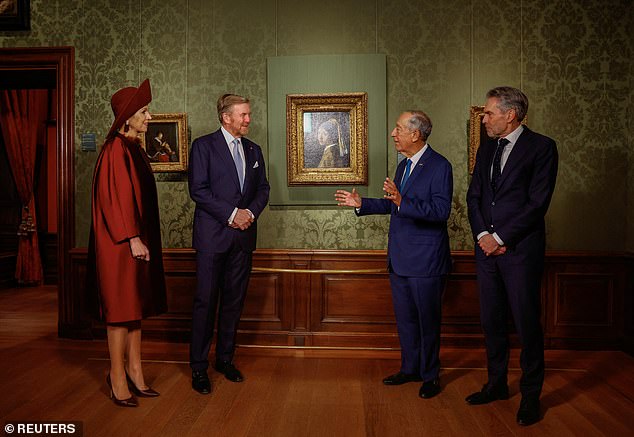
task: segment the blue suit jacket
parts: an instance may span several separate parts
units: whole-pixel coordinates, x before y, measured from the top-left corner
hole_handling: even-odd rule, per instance
[[[485,231],[496,232],[510,250],[530,253],[534,250],[543,251],[545,232],[544,217],[548,208],[555,186],[558,164],[558,156],[555,141],[550,138],[532,131],[526,126],[516,142],[503,170],[498,186],[497,193],[493,193],[490,182],[490,176],[493,157],[497,143],[494,139],[481,145],[477,153],[474,172],[467,194],[468,213],[474,240],[477,240],[477,235]],[[476,253],[480,258],[485,256],[476,244]]]
[[[358,215],[377,214],[390,214],[391,218],[388,239],[388,261],[393,271],[400,276],[427,277],[449,274],[451,263],[447,222],[450,215],[453,189],[452,167],[447,159],[428,147],[417,164],[411,171],[410,176],[405,186],[398,189],[402,197],[400,209],[388,199],[363,198]],[[400,184],[407,161],[403,160],[397,168],[394,181]]]
[[[223,252],[229,249],[232,242],[236,241],[246,252],[255,250],[257,237],[257,219],[268,202],[270,187],[266,177],[264,158],[260,147],[245,137],[241,138],[245,156],[245,177],[242,193],[240,189],[239,182],[233,159],[221,130],[215,132],[201,137],[193,142],[190,156],[189,179],[189,192],[196,205],[194,217],[193,238],[193,246],[196,250],[208,252]],[[256,221],[246,230],[242,231],[228,226],[228,220],[235,207],[249,210],[256,216]]]

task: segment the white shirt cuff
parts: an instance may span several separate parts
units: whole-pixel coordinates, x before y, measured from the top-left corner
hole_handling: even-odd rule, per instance
[[[238,209],[237,207],[236,207],[231,215],[228,220],[228,224],[230,225],[232,224],[235,217],[237,213]]]

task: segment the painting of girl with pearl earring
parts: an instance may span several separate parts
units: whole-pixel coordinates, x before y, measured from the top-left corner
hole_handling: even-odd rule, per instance
[[[287,165],[289,185],[312,185],[349,183],[367,184],[367,93],[343,93],[341,94],[307,94],[287,95]]]

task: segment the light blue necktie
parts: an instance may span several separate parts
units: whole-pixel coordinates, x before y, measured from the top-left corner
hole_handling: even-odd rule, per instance
[[[402,191],[410,175],[411,167],[412,162],[411,159],[407,159],[405,171],[400,187]]]
[[[241,190],[242,192],[244,182],[243,165],[243,161],[241,156],[239,152],[240,141],[237,137],[233,142],[234,144],[233,153],[233,157],[238,176]]]

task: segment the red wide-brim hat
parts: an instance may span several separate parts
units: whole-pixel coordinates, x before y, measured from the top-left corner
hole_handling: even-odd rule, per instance
[[[117,91],[111,98],[111,105],[115,118],[113,123],[106,137],[109,138],[117,132],[125,122],[139,110],[150,103],[152,99],[150,84],[148,78],[142,82],[138,88],[132,87],[123,88]]]

